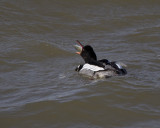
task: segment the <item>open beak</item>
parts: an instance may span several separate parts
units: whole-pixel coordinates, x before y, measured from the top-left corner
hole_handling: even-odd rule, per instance
[[[80,55],[83,49],[83,45],[77,40],[77,43],[80,45],[74,45],[75,49],[79,52],[75,52]]]

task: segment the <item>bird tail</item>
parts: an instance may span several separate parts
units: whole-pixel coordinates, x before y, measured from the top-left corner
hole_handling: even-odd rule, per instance
[[[127,66],[127,65],[121,62],[116,62],[116,66],[117,65],[119,69],[126,68]]]

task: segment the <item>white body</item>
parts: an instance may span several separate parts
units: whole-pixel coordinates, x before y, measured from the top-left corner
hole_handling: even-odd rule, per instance
[[[117,75],[114,70],[111,66],[108,66],[108,68],[106,68],[110,70],[106,70],[104,68],[89,64],[84,64],[84,65],[80,71],[79,70],[79,74],[86,75],[84,76],[90,77],[95,79],[100,78],[104,78],[113,76]]]

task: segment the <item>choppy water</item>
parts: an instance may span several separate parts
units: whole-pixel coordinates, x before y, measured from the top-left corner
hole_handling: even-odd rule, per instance
[[[98,0],[60,0],[34,0],[30,1],[20,0],[1,0],[0,5],[0,127],[5,128],[84,128],[160,128],[160,103],[159,99],[160,95],[160,18],[160,1],[156,0]],[[73,47],[77,39],[85,44],[89,44],[93,46],[99,59],[106,58],[112,61],[116,60],[124,62],[128,65],[128,75],[121,77],[115,77],[104,80],[91,80],[78,75],[74,70],[77,65],[84,62],[78,55],[75,55],[75,51]]]

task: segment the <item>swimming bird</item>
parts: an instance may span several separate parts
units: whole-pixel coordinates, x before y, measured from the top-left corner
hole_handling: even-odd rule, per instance
[[[83,46],[77,39],[77,43],[80,45],[75,45],[75,49],[79,52],[75,52],[78,54],[82,57],[85,63],[83,64],[78,65],[75,70],[76,71],[83,75],[87,76],[94,79],[103,78],[108,78],[114,76],[122,75],[126,75],[127,73],[126,68],[125,70],[126,65],[120,62],[116,62],[116,61],[111,62],[106,59],[97,60],[97,57],[93,49],[90,45],[87,45]]]

